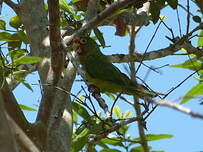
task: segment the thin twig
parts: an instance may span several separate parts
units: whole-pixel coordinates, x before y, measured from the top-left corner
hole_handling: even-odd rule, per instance
[[[177,7],[176,11],[178,22],[179,30],[180,38],[182,36],[181,23],[178,9]]]
[[[101,122],[102,120],[97,114],[94,109],[93,111],[88,105],[75,95],[72,93],[68,91],[64,88],[63,88],[56,86],[54,88],[63,92],[69,95],[74,97],[77,102],[83,105],[88,108],[88,110],[94,114]],[[34,85],[38,85],[43,86],[41,85],[46,86],[50,86],[50,84],[31,84]]]
[[[187,0],[187,21],[186,34],[190,33],[189,32],[190,26],[190,4],[189,0]]]
[[[156,109],[158,106],[159,105],[155,105],[149,113],[145,116],[143,120],[145,121]]]
[[[113,138],[111,138],[107,137],[107,139],[114,141],[126,142],[137,143],[141,143],[141,141],[133,140],[122,137],[116,137],[121,139],[120,140]]]
[[[188,12],[186,8],[182,5],[180,3],[177,5],[185,11]],[[191,16],[196,16],[190,12],[189,12]]]
[[[165,99],[168,95],[179,87],[193,75],[198,72],[196,71],[194,72],[188,76],[175,87],[174,87],[162,98],[160,99]],[[158,106],[158,104],[154,107],[153,108],[147,115],[148,116],[145,116],[144,120],[146,120]]]
[[[134,118],[130,118],[126,120],[121,121],[120,123],[116,124],[110,128],[109,129],[102,131],[104,132],[99,133],[95,136],[89,139],[89,142],[94,143],[106,137],[107,137],[108,134],[112,132],[117,131],[118,129],[131,123],[139,120],[141,118],[139,117],[132,117]]]
[[[85,92],[85,98],[87,98],[89,100],[94,112],[94,114],[97,114],[96,110],[91,99],[90,94],[89,93],[88,95],[84,88],[85,87],[81,86],[83,91]]]
[[[176,86],[171,89],[162,99],[165,99],[168,95],[179,87],[192,76],[198,72],[200,70],[202,69],[200,69],[196,71],[187,76],[187,77]]]
[[[179,104],[177,104],[163,100],[159,100],[161,101],[157,101],[153,102],[156,103],[158,105],[168,107],[176,110],[180,112],[184,113],[193,117],[203,119],[203,114],[201,114],[194,112],[190,109]]]
[[[173,31],[164,21],[164,20],[160,18],[160,20],[166,28],[171,34],[173,40],[175,37]]]
[[[121,96],[122,95],[122,91],[121,93],[119,93],[113,103],[111,108],[110,115],[112,118],[113,109],[116,103]]]
[[[152,37],[144,52],[144,53],[139,65],[138,65],[137,69],[135,73],[137,73],[139,70],[142,64],[141,63],[143,62],[145,55],[149,48],[158,30],[161,24],[161,23],[160,21],[153,35],[152,36]]]

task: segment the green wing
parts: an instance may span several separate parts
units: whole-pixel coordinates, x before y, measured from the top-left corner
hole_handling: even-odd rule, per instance
[[[99,56],[92,55],[90,56],[86,56],[86,61],[84,65],[84,67],[87,72],[92,78],[99,79],[105,81],[109,81],[110,83],[114,83],[118,85],[128,85],[130,84],[130,80],[124,73],[120,72],[120,70],[111,63],[110,63],[106,57],[106,56],[100,54]]]

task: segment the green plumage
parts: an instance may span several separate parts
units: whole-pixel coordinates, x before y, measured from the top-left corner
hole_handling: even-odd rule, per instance
[[[88,81],[93,84],[100,89],[101,92],[120,93],[120,92],[131,95],[134,95],[140,98],[143,98],[147,96],[154,97],[155,93],[152,92],[147,89],[141,85],[134,83],[123,73],[107,59],[107,58],[100,50],[98,45],[95,41],[88,37],[80,37],[78,42],[77,43],[77,48],[79,56],[80,62],[82,66],[86,72],[87,76],[86,76]]]

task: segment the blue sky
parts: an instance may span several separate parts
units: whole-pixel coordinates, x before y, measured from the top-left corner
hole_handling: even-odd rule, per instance
[[[150,142],[149,145],[153,147],[153,150],[164,150],[167,152],[178,152],[182,151],[187,152],[194,152],[203,151],[203,143],[202,145],[203,132],[201,131],[203,127],[203,120],[192,118],[189,116],[165,107],[160,107],[152,113],[152,115],[148,118],[147,129],[146,133],[162,134],[171,134],[175,136],[171,139],[167,139]],[[160,68],[161,74],[151,72],[147,80],[147,82],[151,88],[157,91],[165,93],[180,82],[190,74],[191,74],[191,71],[174,68],[166,67],[161,69]],[[112,46],[110,48],[106,48],[102,50],[104,54],[128,53],[129,36],[119,37],[114,35],[115,28],[111,27],[103,27],[100,28],[103,32],[106,40],[106,44]],[[41,97],[39,86],[32,85],[34,91],[32,92],[20,84],[14,91],[14,93],[19,102],[20,103],[32,107],[36,107],[33,105],[38,105]],[[154,32],[157,25],[153,25],[151,22],[150,26],[144,28],[138,33],[136,41],[136,50],[139,52],[143,52],[148,44],[150,39]],[[166,47],[171,43],[165,38],[165,34],[166,35],[170,36],[170,33],[162,26],[161,26],[149,50],[149,51],[156,50]],[[146,61],[145,63],[152,66],[157,67],[167,64],[176,64],[188,59],[188,57],[178,56],[172,56],[154,60],[156,61]],[[188,90],[198,82],[192,77],[183,84],[183,85],[176,90],[167,97],[167,100],[173,101],[184,95]],[[169,8],[168,8],[160,13],[168,18],[164,20],[173,30],[175,34],[178,35],[178,25],[176,17],[176,12]],[[183,105],[189,107],[194,111],[201,112],[203,107],[199,105],[198,99],[195,99]],[[4,19],[8,20],[13,14],[4,4],[2,15]],[[28,76],[26,80],[31,83],[38,83],[38,77],[37,73],[33,73]],[[29,121],[34,122],[36,114],[36,112],[24,111],[25,114]],[[186,28],[185,27],[186,23],[186,17],[184,12],[180,8],[180,13],[182,24],[182,28]],[[142,79],[146,73],[147,69],[144,67],[142,67],[138,74]],[[125,111],[129,109],[133,111],[133,109],[119,101],[118,105],[122,106],[122,110]],[[134,137],[138,136],[138,132],[135,126],[131,128],[130,133]],[[75,84],[71,92],[76,93],[80,87],[81,83],[75,83]],[[123,67],[124,64],[117,65],[123,71],[125,71]],[[196,10],[195,6],[192,6],[191,9]],[[196,43],[195,38],[191,43]],[[191,28],[195,26],[195,24],[190,26]],[[181,30],[185,32],[185,29]]]

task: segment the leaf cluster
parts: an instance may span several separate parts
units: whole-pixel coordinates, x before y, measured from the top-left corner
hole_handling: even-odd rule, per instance
[[[87,110],[83,105],[87,106],[87,101],[83,96],[79,98],[84,101],[77,102],[77,100],[71,104],[73,107],[74,131],[72,143],[73,144],[72,148],[72,152],[83,151],[87,151],[90,147],[91,150],[96,152],[100,148],[99,152],[103,152],[110,151],[120,152],[124,150],[131,152],[137,152],[137,151],[141,152],[144,150],[139,145],[141,141],[140,137],[135,137],[131,134],[129,134],[130,129],[130,125],[120,125],[125,121],[131,118],[133,114],[129,109],[123,114],[119,106],[113,106],[113,117],[109,118],[104,117],[100,111],[95,114],[91,115],[91,111]],[[173,135],[165,134],[146,134],[146,139],[148,142],[153,141],[164,139],[169,139],[173,137]],[[114,94],[108,94],[109,100],[115,100]],[[117,128],[113,131],[112,128]],[[147,148],[152,149],[150,146]]]
[[[203,95],[203,85],[202,81],[203,75],[203,60],[202,56],[198,54],[198,51],[189,54],[190,58],[182,63],[174,65],[173,65],[170,67],[182,68],[190,70],[195,71],[198,73],[198,78],[195,79],[198,81],[198,84],[191,88],[184,96],[180,103],[182,104],[186,103],[192,99],[193,99],[199,96]],[[201,30],[199,34],[199,37],[197,43],[197,50],[201,50],[203,46],[203,30]],[[190,52],[190,50],[182,49],[185,52]]]

